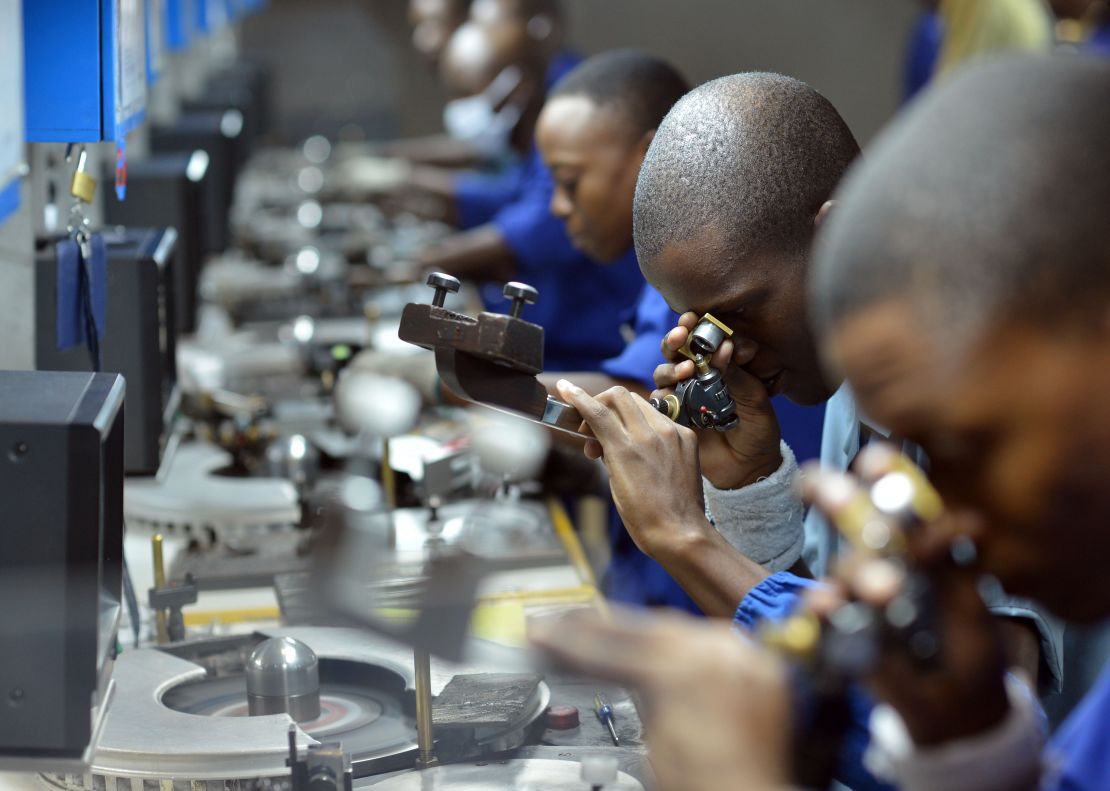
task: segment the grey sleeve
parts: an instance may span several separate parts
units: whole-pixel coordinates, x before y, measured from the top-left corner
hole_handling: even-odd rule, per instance
[[[774,474],[751,485],[733,490],[716,489],[708,480],[703,480],[707,518],[734,548],[772,573],[788,569],[794,565],[801,555],[804,540],[803,523],[804,506],[794,493],[793,486],[797,465],[793,452],[785,442],[781,442],[782,465]]]

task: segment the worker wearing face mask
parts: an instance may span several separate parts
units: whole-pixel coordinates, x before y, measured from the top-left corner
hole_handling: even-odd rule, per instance
[[[383,145],[377,153],[407,161],[413,165],[402,184],[390,186],[418,199],[405,207],[453,221],[456,203],[463,204],[463,216],[471,216],[467,203],[505,205],[519,192],[521,177],[531,155],[533,126],[548,89],[582,60],[578,55],[563,48],[563,20],[558,0],[474,0],[464,18],[440,44],[434,60],[444,89],[452,96],[442,112],[445,134],[399,140]],[[475,172],[459,175],[459,168],[474,168]]]
[[[443,115],[444,128],[449,136],[455,140],[471,145],[476,154],[487,161],[494,161],[511,156],[513,132],[521,122],[527,103],[518,98],[514,102],[513,95],[519,92],[523,83],[523,73],[517,65],[510,65],[501,71],[486,89],[475,95],[453,99],[445,105]]]
[[[475,0],[469,20],[450,38],[440,62],[440,77],[453,98],[444,106],[443,125],[453,145],[469,151],[474,169],[464,172],[417,165],[413,167],[407,188],[406,206],[467,230],[489,221],[499,210],[521,198],[533,186],[549,179],[533,141],[536,122],[550,88],[581,61],[578,56],[562,48],[562,16],[555,0]]]

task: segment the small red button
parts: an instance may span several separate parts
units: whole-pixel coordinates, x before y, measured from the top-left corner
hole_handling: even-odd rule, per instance
[[[578,710],[575,706],[558,704],[550,706],[547,710],[547,726],[552,729],[559,730],[566,730],[578,727],[580,723]]]

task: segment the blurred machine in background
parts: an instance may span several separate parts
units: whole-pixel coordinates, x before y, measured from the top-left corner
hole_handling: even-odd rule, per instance
[[[100,362],[94,361],[86,345],[65,345],[57,332],[66,322],[64,301],[58,298],[64,290],[65,267],[59,260],[59,246],[46,242],[40,254],[37,267],[35,309],[37,332],[36,367],[41,370],[74,371],[99,369],[123,375],[129,388],[125,411],[125,469],[128,474],[154,474],[159,466],[170,417],[175,409],[176,351],[175,246],[179,237],[174,229],[119,228],[102,235],[106,249],[105,324],[99,347]]]
[[[168,227],[176,230],[178,235],[173,268],[173,306],[175,335],[195,331],[197,310],[196,295],[198,278],[206,256],[213,251],[207,235],[208,222],[204,206],[210,161],[206,151],[197,150],[190,153],[184,152],[150,156],[129,164],[128,173],[127,199],[122,201],[113,193],[107,194],[105,202],[106,221],[109,225],[137,227]],[[105,179],[112,175],[105,171]]]

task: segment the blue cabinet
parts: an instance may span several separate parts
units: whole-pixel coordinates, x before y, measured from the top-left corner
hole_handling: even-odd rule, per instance
[[[74,142],[120,141],[143,120],[146,100],[146,51],[145,0],[23,0],[26,125],[27,140],[34,142]]]

